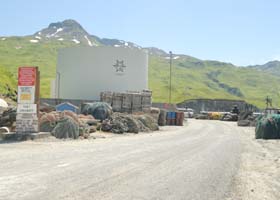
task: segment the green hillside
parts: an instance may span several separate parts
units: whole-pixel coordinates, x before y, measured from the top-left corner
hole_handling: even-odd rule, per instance
[[[265,106],[264,100],[267,95],[272,98],[276,106],[279,99],[280,83],[280,78],[275,74],[271,73],[273,67],[269,66],[269,71],[263,70],[261,66],[256,67],[237,67],[232,64],[214,61],[206,61],[184,55],[174,55],[172,70],[172,102],[176,103],[181,102],[187,99],[200,98],[243,99],[262,108]],[[75,32],[71,32],[71,25],[67,20],[67,30],[64,26],[64,22],[54,25],[64,28],[68,32],[59,32],[51,26],[31,36],[21,37],[0,37],[0,93],[4,94],[8,86],[16,90],[16,82],[17,68],[20,66],[39,66],[41,73],[41,97],[49,97],[50,93],[50,83],[55,77],[57,50],[61,48],[73,46],[91,46],[89,38],[94,45],[104,45],[117,46],[124,45],[130,48],[141,48],[132,43],[126,42],[120,40],[102,39],[95,36],[87,35],[81,35],[88,33],[82,29],[77,35],[77,28],[83,28],[77,25],[75,21],[69,21],[75,24]],[[155,102],[168,102],[169,92],[169,61],[168,56],[164,51],[154,48],[147,48],[150,54],[149,61],[149,86],[153,93],[153,98]],[[55,31],[55,37],[51,38],[52,31]],[[82,41],[79,44],[76,40]],[[68,38],[67,40],[61,37]]]
[[[0,66],[2,66],[14,74],[16,74],[18,66],[39,66],[40,68],[42,78],[41,81],[41,85],[42,95],[46,97],[50,92],[50,82],[55,76],[56,63],[57,49],[70,46],[72,44],[68,42],[53,41],[49,42],[45,42],[41,44],[35,43],[30,43],[31,37],[11,37],[4,40],[0,41]]]
[[[16,81],[15,75],[10,72],[4,67],[3,68],[0,64],[0,96],[3,95],[12,98],[15,96]]]
[[[277,106],[278,105],[275,101],[280,98],[278,96],[280,89],[280,77],[272,75],[271,74],[247,68],[234,66],[230,64],[211,61],[194,61],[190,59],[177,59],[173,65],[172,82],[172,102],[180,102],[187,99],[198,98],[212,98],[235,99],[243,99],[260,107],[265,107],[264,98],[268,95],[272,97]],[[158,57],[150,57],[149,84],[157,101],[168,101],[169,81],[169,61]],[[200,66],[197,65],[201,62]]]

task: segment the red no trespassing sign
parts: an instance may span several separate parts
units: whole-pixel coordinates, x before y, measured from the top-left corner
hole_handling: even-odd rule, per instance
[[[36,76],[37,74],[36,67],[20,67],[18,70],[18,86],[35,86],[36,82]]]

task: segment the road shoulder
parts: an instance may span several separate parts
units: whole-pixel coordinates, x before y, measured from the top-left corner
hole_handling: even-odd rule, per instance
[[[231,199],[234,200],[265,200],[263,199],[272,200],[276,200],[280,199],[280,140],[255,140],[254,127],[239,127],[243,130],[238,132],[241,139],[243,148],[241,156],[241,161],[239,170],[234,182],[234,188]]]

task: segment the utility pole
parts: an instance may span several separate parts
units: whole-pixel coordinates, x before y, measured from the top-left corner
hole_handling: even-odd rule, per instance
[[[55,91],[55,98],[58,98],[59,100],[60,96],[60,83],[61,73],[59,72],[57,72],[56,76]]]
[[[171,76],[172,78],[172,58],[173,54],[172,56],[172,51],[169,51],[170,57],[170,74],[169,89],[169,106],[171,106],[171,89],[172,83],[171,80],[172,82]]]
[[[265,100],[266,102],[266,108],[268,108],[269,104],[271,108],[272,106],[272,100],[271,97],[270,99],[268,95]]]

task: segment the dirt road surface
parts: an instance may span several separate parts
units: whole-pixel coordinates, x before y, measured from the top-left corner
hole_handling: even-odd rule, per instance
[[[246,164],[242,165],[247,159],[244,153],[248,138],[243,138],[244,129],[238,128],[235,123],[230,123],[215,121],[206,121],[190,120],[185,127],[164,127],[162,131],[147,134],[129,135],[110,137],[104,139],[69,141],[35,141],[16,143],[0,144],[0,198],[5,200],[16,199],[36,200],[41,199],[94,199],[101,200],[106,199],[120,200],[133,199],[168,199],[217,200],[248,197],[254,197],[247,194],[247,190],[251,190],[245,177],[247,177]]]
[[[242,144],[242,150],[240,166],[233,185],[233,189],[232,193],[231,200],[280,200],[280,140],[256,140],[254,134],[255,132],[253,127],[244,127],[239,129],[238,133]]]

